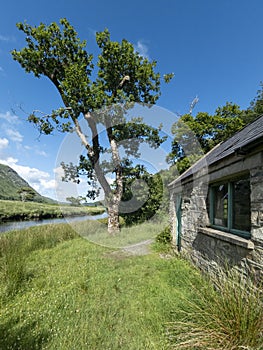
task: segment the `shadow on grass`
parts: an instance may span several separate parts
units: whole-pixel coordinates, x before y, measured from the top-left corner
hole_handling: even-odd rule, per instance
[[[23,325],[19,325],[19,318],[14,318],[3,324],[0,322],[0,350],[14,349],[15,350],[35,350],[42,349],[44,344],[47,342],[49,334],[48,331],[42,331],[41,333],[35,334],[34,329],[35,331],[37,322],[32,322],[29,324]]]

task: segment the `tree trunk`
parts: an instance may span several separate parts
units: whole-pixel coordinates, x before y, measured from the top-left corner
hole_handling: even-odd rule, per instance
[[[119,205],[116,201],[113,203],[109,203],[108,206],[108,233],[111,235],[113,235],[119,232],[120,231],[119,216]]]

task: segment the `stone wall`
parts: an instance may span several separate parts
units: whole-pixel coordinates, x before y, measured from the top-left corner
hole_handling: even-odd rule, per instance
[[[200,181],[193,187],[191,182],[185,186],[184,186],[182,198],[182,214],[181,223],[182,229],[181,234],[183,238],[182,243],[182,248],[191,247],[197,235],[198,227],[203,227],[208,226],[209,222],[206,204],[207,192],[207,184]]]
[[[229,266],[238,266],[244,270],[251,271],[259,277],[263,275],[263,168],[262,163],[253,168],[250,172],[251,206],[251,239],[247,239],[231,234],[209,228],[208,205],[208,185],[207,181],[200,179],[194,183],[190,181],[181,187],[182,204],[181,209],[181,242],[182,254],[185,255],[203,270],[208,270],[215,267],[218,264],[226,264]],[[176,218],[174,209],[173,214],[173,224],[172,228],[174,245],[176,245]],[[177,194],[172,191],[172,202]]]
[[[263,166],[262,164],[251,170],[250,175],[251,197],[251,239],[256,247],[252,252],[251,257],[249,257],[248,262],[249,266],[254,271],[263,273]]]

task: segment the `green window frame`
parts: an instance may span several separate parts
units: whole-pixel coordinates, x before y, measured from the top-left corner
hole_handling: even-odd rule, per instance
[[[209,198],[209,209],[210,223],[211,227],[224,231],[246,238],[250,238],[251,220],[250,215],[251,211],[250,196],[250,183],[248,177],[243,177],[225,181],[224,181],[210,185]]]

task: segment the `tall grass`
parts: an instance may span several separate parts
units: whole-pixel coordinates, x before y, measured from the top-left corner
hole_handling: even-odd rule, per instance
[[[28,270],[26,261],[29,254],[35,250],[51,248],[64,241],[72,239],[77,237],[76,232],[67,225],[63,224],[56,227],[56,234],[54,234],[55,225],[47,225],[40,227],[35,227],[22,231],[15,231],[9,234],[4,234],[0,236],[0,280],[4,287],[1,293],[7,296],[12,296],[18,292],[26,281],[29,279],[31,274]]]
[[[13,296],[17,292],[21,286],[27,279],[26,262],[25,263],[26,257],[25,250],[21,240],[14,237],[5,240],[5,237],[0,240],[0,280],[4,287],[4,294]]]
[[[15,220],[31,220],[38,219],[57,218],[65,216],[90,215],[100,214],[104,212],[105,209],[102,207],[94,207],[78,206],[76,207],[68,205],[46,204],[34,202],[11,201],[5,200],[0,200],[0,221]]]
[[[114,235],[109,235],[107,229],[107,225],[103,222],[95,221],[84,221],[73,224],[72,226],[76,232],[83,237],[94,243],[102,245],[107,247],[118,248],[124,247],[130,245],[136,244],[146,240],[154,239],[158,234],[165,226],[167,222],[153,222],[149,221],[142,224],[135,225],[130,227],[123,226],[118,234]]]
[[[218,350],[263,350],[263,312],[262,289],[255,287],[251,280],[233,271],[227,274],[221,271],[219,275],[208,280],[204,278],[184,260],[176,258],[162,259],[154,252],[146,256],[132,256],[115,249],[109,249],[93,244],[79,237],[75,230],[67,224],[34,227],[23,231],[13,232],[0,236],[0,349],[12,350],[61,349],[65,350],[78,349],[90,349],[165,350],[169,349]],[[156,223],[146,223],[124,231],[114,244],[128,245],[148,237],[157,227]],[[104,232],[100,231],[102,227],[93,221],[82,227],[88,235],[92,236],[100,243]]]
[[[250,278],[241,274],[235,270],[227,271],[220,270],[217,276],[213,275],[205,285],[198,290],[194,285],[195,297],[191,300],[183,300],[182,305],[182,309],[178,309],[175,315],[176,320],[169,324],[168,329],[169,337],[174,349],[179,349],[234,350],[242,349],[253,350],[263,350],[263,293],[262,288],[256,286]]]
[[[180,283],[181,276],[188,276],[189,280],[199,280],[200,276],[184,261],[160,259],[158,254],[153,253],[138,257],[125,254],[120,250],[110,249],[94,244],[80,237],[73,239],[71,228],[65,224],[39,227],[5,235],[5,239],[13,239],[12,248],[16,243],[24,247],[25,257],[24,265],[27,277],[14,294],[0,300],[0,349],[11,350],[41,349],[56,350],[88,349],[167,350],[167,342],[164,330],[165,321],[169,318],[171,307],[175,305],[178,293],[186,294],[191,292],[189,285]],[[0,293],[5,288],[1,278]],[[177,288],[171,287],[173,282]],[[3,253],[8,252],[3,247]]]

